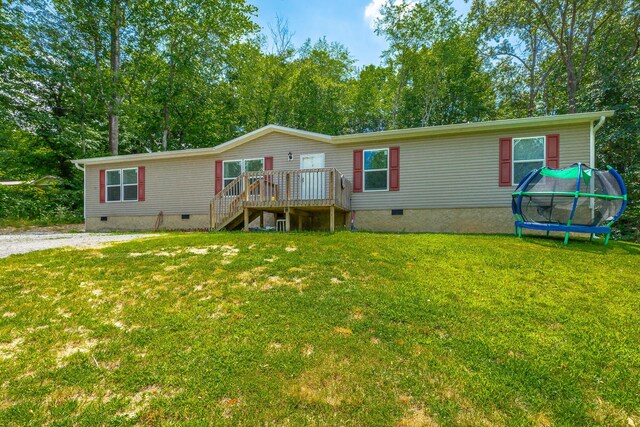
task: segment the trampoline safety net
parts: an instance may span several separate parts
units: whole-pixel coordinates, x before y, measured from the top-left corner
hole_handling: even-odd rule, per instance
[[[566,168],[556,169],[544,167],[531,171],[520,183],[512,195],[512,208],[516,221],[516,231],[520,227],[551,231],[562,231],[567,233],[571,231],[590,233],[603,233],[609,235],[611,225],[620,217],[626,205],[626,189],[620,176],[612,167],[605,170],[597,170],[583,164],[577,163]]]

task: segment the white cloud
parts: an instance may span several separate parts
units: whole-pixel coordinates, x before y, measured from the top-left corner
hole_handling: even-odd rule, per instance
[[[386,0],[373,0],[365,7],[364,14],[364,18],[366,22],[367,22],[371,29],[375,29],[376,21],[382,17],[381,12],[381,8],[386,2]]]
[[[386,4],[388,0],[371,0],[369,4],[365,7],[364,14],[364,18],[372,30],[375,29],[377,20],[382,19],[381,8]],[[393,0],[393,4],[396,5],[403,3],[408,3],[410,7],[415,6],[417,0]]]

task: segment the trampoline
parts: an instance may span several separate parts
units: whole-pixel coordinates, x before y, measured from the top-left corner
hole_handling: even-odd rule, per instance
[[[589,233],[592,239],[596,233],[605,235],[605,245],[607,245],[611,234],[611,226],[624,212],[627,202],[627,192],[621,176],[612,168],[608,166],[606,170],[597,170],[580,163],[575,163],[569,167],[561,169],[555,169],[544,167],[530,171],[520,182],[512,196],[512,210],[515,217],[515,234],[521,238],[524,229],[540,230],[550,232],[565,232],[564,244],[568,243],[570,232]]]

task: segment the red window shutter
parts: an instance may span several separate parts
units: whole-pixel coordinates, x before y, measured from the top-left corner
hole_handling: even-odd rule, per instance
[[[551,134],[546,136],[546,166],[548,167],[557,169],[560,165],[559,152],[559,134]]]
[[[264,157],[264,170],[273,170],[273,157],[271,156],[266,156],[268,157]]]
[[[222,192],[223,184],[223,161],[221,160],[216,160],[215,163],[215,194],[218,194],[221,190]]]
[[[353,150],[353,192],[363,192],[363,150]]]
[[[399,166],[399,147],[391,147],[389,150],[389,191],[399,191],[399,173],[400,175]]]
[[[499,143],[499,186],[512,186],[512,138],[500,138]]]
[[[273,157],[271,156],[265,156],[264,159],[264,170],[266,171],[273,170]],[[271,181],[272,183],[272,176],[270,175],[265,177],[265,181],[270,183]]]
[[[99,170],[99,202],[101,203],[105,203],[106,189],[106,177],[105,175],[106,173],[104,169]]]
[[[143,166],[139,166],[138,169],[138,201],[145,201],[145,167]]]

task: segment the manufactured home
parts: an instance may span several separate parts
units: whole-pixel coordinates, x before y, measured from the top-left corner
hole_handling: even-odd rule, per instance
[[[333,136],[272,125],[267,126],[211,148],[169,151],[74,160],[75,165],[84,171],[85,218],[87,231],[183,229],[219,230],[248,229],[261,226],[273,226],[287,230],[349,229],[400,232],[498,233],[512,231],[511,193],[522,177],[530,170],[541,166],[558,167],[578,162],[595,165],[595,133],[613,111],[513,119]]]

